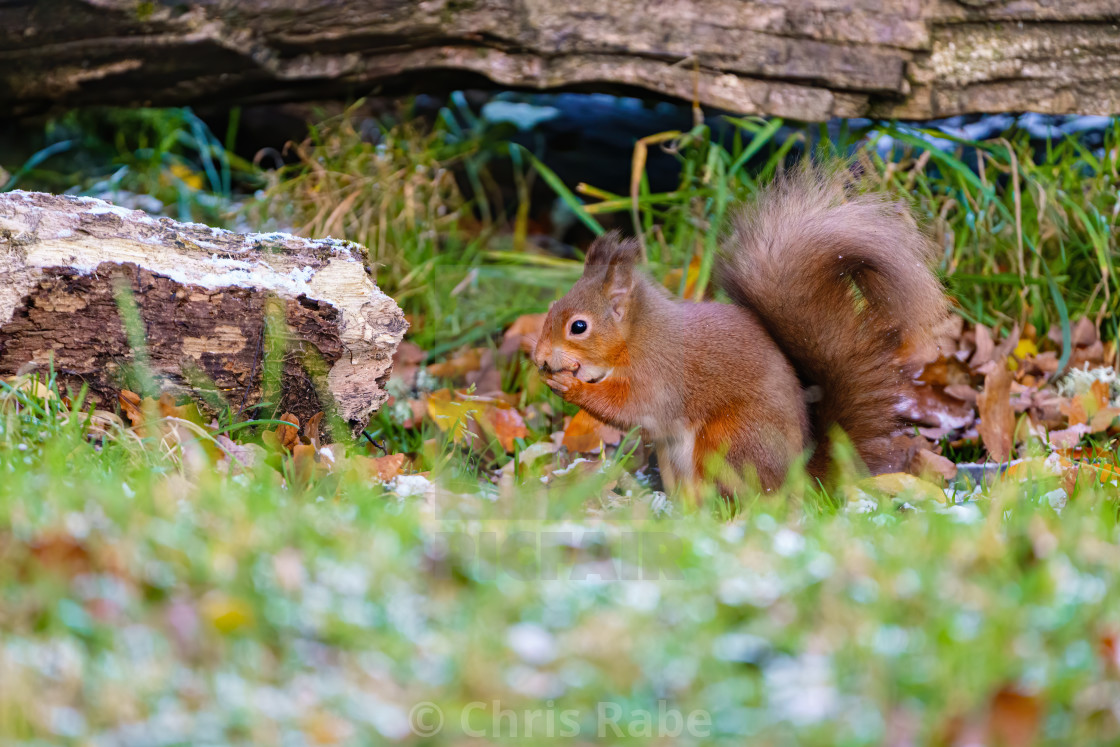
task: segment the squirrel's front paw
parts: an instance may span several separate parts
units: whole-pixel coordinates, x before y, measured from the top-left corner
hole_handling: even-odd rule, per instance
[[[553,372],[545,376],[545,383],[556,393],[562,396],[572,390],[578,385],[582,383],[571,371],[564,370],[556,372]]]

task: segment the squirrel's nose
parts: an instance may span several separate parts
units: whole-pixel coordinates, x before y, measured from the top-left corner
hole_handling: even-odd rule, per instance
[[[542,338],[538,343],[533,352],[533,362],[537,365],[539,369],[547,373],[552,372],[548,365],[548,359],[551,352],[551,346]]]

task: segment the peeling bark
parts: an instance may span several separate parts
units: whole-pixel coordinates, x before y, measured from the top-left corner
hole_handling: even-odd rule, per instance
[[[397,304],[378,290],[363,268],[364,249],[346,241],[301,239],[284,234],[241,234],[149,216],[92,199],[23,192],[0,194],[0,375],[29,368],[52,369],[75,391],[86,383],[94,400],[112,408],[121,387],[135,386],[137,354],[130,344],[121,315],[122,291],[130,291],[142,323],[147,365],[162,390],[191,394],[213,410],[225,407],[251,414],[262,399],[266,360],[266,317],[275,310],[283,313],[278,338],[283,344],[279,399],[266,413],[291,411],[303,419],[330,408],[357,427],[388,397],[384,390],[394,352],[407,326]]]
[[[384,87],[401,89],[419,78],[427,88],[465,84],[464,76],[527,89],[604,88],[639,89],[737,112],[820,120],[835,116],[940,117],[961,113],[1033,110],[1049,113],[1120,113],[1120,4],[1115,0],[663,0],[659,2],[582,0],[336,0],[328,3],[291,0],[191,0],[173,4],[110,0],[15,0],[0,4],[0,106],[17,115],[84,103],[174,105],[222,101],[245,104],[362,95]]]

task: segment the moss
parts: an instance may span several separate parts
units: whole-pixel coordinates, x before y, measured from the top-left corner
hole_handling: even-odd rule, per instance
[[[156,7],[155,3],[148,0],[143,1],[138,3],[136,9],[136,15],[137,19],[143,22],[151,19],[155,12]]]

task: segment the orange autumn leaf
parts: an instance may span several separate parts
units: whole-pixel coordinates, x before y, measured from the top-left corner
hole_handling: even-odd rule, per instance
[[[144,419],[142,411],[141,399],[139,395],[129,390],[121,390],[118,397],[119,404],[122,411],[135,428],[143,423]]]
[[[298,430],[299,422],[298,417],[291,413],[286,413],[281,416],[281,420],[286,422],[277,427],[275,434],[278,446],[284,450],[290,452],[300,443]]]
[[[319,435],[320,431],[320,425],[323,418],[323,412],[320,411],[313,415],[303,427],[304,438],[314,447],[318,448],[320,441]]]
[[[663,286],[675,295],[680,289],[681,281],[683,276],[685,285],[681,297],[687,299],[702,300],[696,296],[696,287],[699,281],[702,264],[702,259],[700,255],[694,255],[687,268],[687,275],[681,267],[671,270],[664,276]]]
[[[403,452],[377,457],[353,457],[352,461],[358,467],[363,475],[381,482],[389,482],[402,473],[406,462],[406,456]]]
[[[583,410],[579,410],[565,429],[562,444],[572,453],[596,451],[604,445],[616,445],[622,440],[622,432],[598,420]]]
[[[991,372],[986,375],[984,389],[976,400],[980,418],[977,428],[985,447],[994,461],[1003,462],[1008,460],[1012,452],[1015,417],[1010,400],[1010,393],[1012,378],[1005,359],[1001,359]]]
[[[483,417],[488,428],[498,440],[504,450],[509,453],[514,450],[516,438],[528,438],[528,430],[520,413],[515,408],[492,405],[483,410]]]
[[[516,336],[532,335],[539,334],[547,314],[545,313],[523,315],[517,318],[504,333],[505,338]]]
[[[167,418],[176,418],[200,425],[204,425],[205,421],[197,405],[189,401],[182,405],[176,405],[174,397],[169,392],[163,392],[156,405],[161,416]]]

